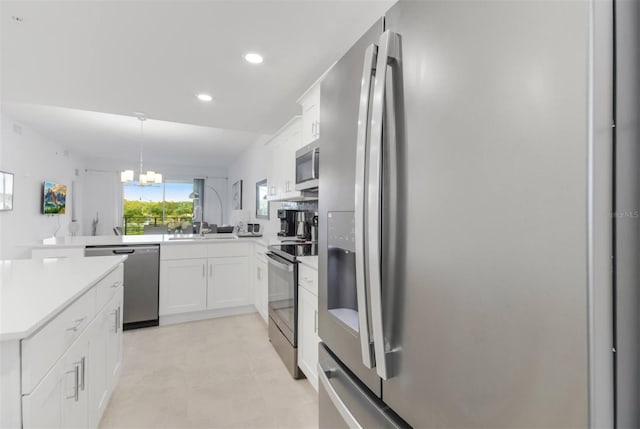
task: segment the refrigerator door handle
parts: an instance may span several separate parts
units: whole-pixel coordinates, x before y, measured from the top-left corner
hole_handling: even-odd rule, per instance
[[[382,186],[383,120],[385,113],[390,120],[395,121],[395,111],[385,112],[386,94],[386,83],[388,66],[393,66],[400,63],[400,36],[396,33],[387,30],[381,35],[376,68],[376,74],[373,92],[373,99],[371,125],[371,139],[369,152],[367,209],[368,221],[367,244],[369,254],[366,263],[368,270],[368,276],[370,292],[372,329],[374,340],[375,361],[378,375],[385,380],[392,377],[389,363],[390,359],[389,345],[385,343],[382,302],[381,267],[381,244],[382,226],[381,222],[382,200]]]
[[[355,251],[357,297],[359,332],[362,360],[365,367],[372,368],[376,365],[373,356],[372,342],[370,338],[369,316],[366,287],[365,264],[366,257],[365,209],[366,166],[368,141],[370,98],[372,79],[375,74],[375,68],[378,48],[374,43],[366,48],[362,76],[359,110],[356,153],[355,212]]]
[[[350,429],[362,429],[362,427],[339,396],[329,381],[329,377],[331,374],[331,370],[325,371],[319,363],[318,365],[318,378],[329,397],[331,401]]]

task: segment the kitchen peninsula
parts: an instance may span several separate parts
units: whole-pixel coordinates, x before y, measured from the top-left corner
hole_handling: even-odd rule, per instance
[[[122,318],[123,274],[122,265],[127,256],[108,256],[82,259],[59,258],[52,259],[0,261],[0,372],[3,381],[0,387],[0,427],[96,427],[116,384],[122,360]]]
[[[30,245],[33,258],[40,259],[50,257],[83,258],[87,248],[99,246],[127,246],[158,245],[160,249],[159,266],[158,304],[159,325],[166,325],[223,316],[244,314],[258,311],[266,322],[267,315],[266,269],[258,263],[257,258],[265,253],[268,242],[261,237],[238,237],[232,234],[182,235],[167,234],[163,235],[82,236],[46,239],[36,244]]]

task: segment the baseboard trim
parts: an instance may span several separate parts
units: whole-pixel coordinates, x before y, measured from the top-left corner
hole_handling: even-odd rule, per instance
[[[164,326],[195,321],[203,320],[221,317],[248,314],[257,312],[255,307],[251,305],[237,307],[220,309],[205,310],[193,312],[169,315],[160,315],[159,322],[159,326]]]

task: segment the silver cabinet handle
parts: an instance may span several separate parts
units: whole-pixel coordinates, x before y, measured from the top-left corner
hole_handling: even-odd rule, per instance
[[[85,356],[83,356],[80,361],[80,367],[81,373],[79,387],[83,392],[85,389],[85,380],[86,364],[86,360]]]
[[[66,374],[70,374],[73,373],[74,375],[74,392],[71,396],[67,396],[64,398],[69,399],[73,399],[77,402],[79,399],[79,368],[78,363],[74,363],[74,369],[71,371],[67,371]]]
[[[120,281],[116,281],[109,287],[114,288],[116,288],[120,286]]]
[[[318,310],[314,310],[314,331],[317,335],[318,331]]]
[[[202,276],[204,279],[205,275],[205,264],[202,264]]]
[[[372,330],[373,332],[376,367],[378,375],[385,380],[391,377],[388,361],[390,354],[385,343],[384,327],[382,317],[381,255],[382,166],[383,117],[385,113],[392,123],[385,126],[385,132],[391,135],[395,122],[395,110],[391,108],[385,108],[385,104],[390,99],[386,95],[387,66],[397,66],[400,62],[400,36],[396,33],[389,31],[385,31],[380,38],[373,95],[371,126],[371,136],[368,171],[367,216],[368,216],[367,245],[369,253],[366,263],[370,290]]]
[[[114,332],[117,333],[119,329],[120,323],[120,307],[117,307],[113,312],[112,314],[114,314],[114,324],[115,322],[114,329],[115,327]]]
[[[212,277],[213,275],[213,264],[209,264],[209,276]]]
[[[331,384],[328,375],[331,376],[331,371],[325,371],[318,363],[318,378],[336,409],[340,414],[344,421],[350,429],[362,429],[362,427],[339,396]]]
[[[377,54],[378,47],[372,44],[366,48],[363,69],[363,76],[361,82],[361,91],[358,121],[355,175],[356,179],[355,194],[355,246],[356,280],[359,332],[362,360],[366,368],[373,368],[375,364],[373,356],[368,314],[369,310],[365,271],[365,259],[367,259],[365,252],[365,218],[366,162],[369,143],[369,110],[372,79],[375,73]]]
[[[320,122],[319,121],[315,121],[316,125],[315,132],[315,137],[319,137],[320,134],[319,129]]]

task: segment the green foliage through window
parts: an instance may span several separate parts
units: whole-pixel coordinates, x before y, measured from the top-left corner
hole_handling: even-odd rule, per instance
[[[138,235],[143,234],[145,225],[168,225],[168,232],[191,232],[193,209],[193,201],[187,198],[192,189],[192,183],[169,183],[165,185],[150,187],[140,187],[135,184],[125,184],[123,188],[123,230],[126,235]]]

